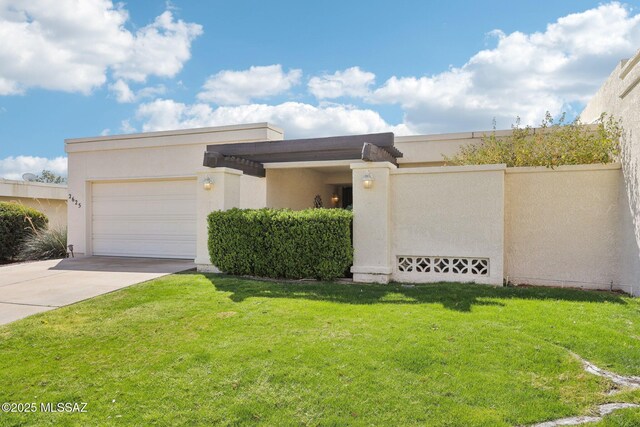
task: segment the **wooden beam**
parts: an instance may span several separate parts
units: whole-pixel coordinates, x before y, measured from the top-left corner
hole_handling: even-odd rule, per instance
[[[265,177],[266,173],[263,164],[249,160],[233,156],[226,156],[218,152],[206,151],[204,157],[203,165],[209,167],[215,168],[216,167],[226,167],[243,171],[245,174],[258,177]]]
[[[218,160],[222,158],[223,157],[220,153],[216,152],[209,151],[205,151],[204,155],[203,166],[210,167],[216,167],[217,165]]]
[[[382,161],[390,162],[397,166],[397,162],[395,157],[387,151],[382,148],[370,143],[364,143],[362,149],[361,156],[362,160],[366,161],[377,162],[384,162]]]

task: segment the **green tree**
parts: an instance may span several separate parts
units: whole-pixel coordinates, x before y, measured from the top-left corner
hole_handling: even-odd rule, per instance
[[[616,162],[619,152],[619,141],[622,131],[621,122],[610,115],[603,114],[594,125],[584,125],[579,118],[568,124],[565,123],[565,113],[556,123],[548,111],[539,128],[521,127],[519,117],[512,127],[513,131],[510,136],[496,136],[495,132],[484,136],[480,143],[463,146],[453,157],[444,156],[447,165],[505,164],[509,167],[534,166],[553,167],[563,165],[606,163]]]
[[[57,175],[51,171],[47,170],[43,170],[40,175],[38,175],[35,181],[38,182],[48,183],[61,184],[66,183],[66,178],[62,176],[58,175]]]

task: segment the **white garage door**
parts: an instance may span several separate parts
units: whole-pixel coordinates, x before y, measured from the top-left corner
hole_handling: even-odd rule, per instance
[[[194,180],[176,180],[171,181],[118,182],[114,183],[94,183],[92,187],[92,234],[93,254],[98,255],[178,258],[195,259],[196,237],[196,186]]]

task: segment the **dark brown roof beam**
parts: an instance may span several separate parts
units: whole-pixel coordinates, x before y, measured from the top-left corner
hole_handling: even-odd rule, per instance
[[[382,161],[390,162],[397,166],[396,156],[395,158],[391,153],[380,147],[366,142],[363,146],[361,154],[361,158],[363,161],[376,162],[384,162]]]
[[[233,156],[225,156],[220,153],[207,151],[204,156],[203,165],[211,168],[222,167],[226,167],[242,171],[245,174],[258,177],[265,177],[266,173],[263,164],[261,163]]]

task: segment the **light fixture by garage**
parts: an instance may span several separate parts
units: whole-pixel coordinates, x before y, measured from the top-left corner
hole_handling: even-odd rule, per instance
[[[202,182],[204,190],[208,191],[212,189],[213,187],[213,181],[210,177],[206,177]]]

